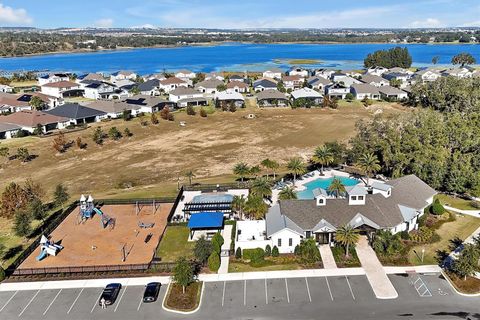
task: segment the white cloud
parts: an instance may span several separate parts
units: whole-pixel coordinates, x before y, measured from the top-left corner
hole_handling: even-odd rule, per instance
[[[100,28],[109,28],[113,26],[114,20],[110,18],[102,18],[104,19],[100,19],[96,21],[95,20],[94,26]]]
[[[433,18],[428,18],[424,20],[418,20],[414,21],[409,24],[409,27],[416,28],[431,28],[442,27],[443,25],[439,19]]]
[[[480,27],[480,20],[476,21],[473,21],[464,23],[459,26],[461,27]]]
[[[13,25],[11,24],[18,25],[25,25],[30,24],[34,21],[33,20],[28,14],[26,10],[22,8],[16,9],[13,8],[8,6],[4,6],[1,2],[0,4],[0,23],[8,24]]]

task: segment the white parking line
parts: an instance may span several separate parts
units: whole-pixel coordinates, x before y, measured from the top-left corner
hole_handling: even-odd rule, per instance
[[[60,289],[57,293],[53,300],[51,302],[46,309],[43,314],[44,315],[45,315],[53,304],[54,302],[62,291],[64,289]]]
[[[345,275],[346,280],[350,290],[353,300],[355,300],[355,296],[354,294],[351,286],[347,276]]]
[[[101,290],[99,295],[98,297],[95,301],[93,306],[91,310],[91,312],[92,314],[94,310],[97,305],[100,298],[103,292],[103,290]]]
[[[309,288],[308,279],[305,277],[307,291],[310,303],[311,301],[312,303],[312,300]]]
[[[265,277],[265,299],[267,306],[268,304],[268,291],[267,280]]]
[[[127,286],[125,286],[124,290],[123,290],[121,295],[120,296],[120,297],[116,303],[116,305],[114,309],[114,312],[116,312],[118,307],[119,306],[122,299],[127,289]]]
[[[289,294],[287,279],[288,278],[285,278],[285,282],[286,288],[287,299],[288,303],[290,303]]]
[[[84,289],[83,287],[81,290],[74,301],[73,302],[71,306],[67,312],[68,315],[72,309],[79,298]]]
[[[40,291],[39,289],[31,299],[20,313],[18,316],[19,317],[25,312],[28,307],[36,297]]]
[[[244,280],[244,305],[246,305],[246,280]]]
[[[326,282],[330,295],[332,301],[334,300],[329,284],[328,278],[326,276],[325,278]]]
[[[14,293],[9,299],[3,306],[0,310],[1,313],[4,309],[16,295],[18,292],[19,291],[15,291]]]
[[[143,297],[142,297],[139,302],[137,309],[137,311],[139,311],[143,301]]]
[[[224,281],[223,291],[222,298],[222,308],[224,305],[225,292],[226,286],[226,281]]]

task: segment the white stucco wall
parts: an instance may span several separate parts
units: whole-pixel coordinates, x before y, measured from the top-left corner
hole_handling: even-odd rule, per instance
[[[288,229],[284,229],[272,235],[270,238],[272,242],[272,249],[274,247],[273,246],[277,246],[279,250],[280,253],[293,253],[296,246],[300,244],[301,239],[300,235]],[[289,239],[292,239],[292,244],[290,247],[289,244]],[[281,246],[278,245],[278,240],[281,239]]]

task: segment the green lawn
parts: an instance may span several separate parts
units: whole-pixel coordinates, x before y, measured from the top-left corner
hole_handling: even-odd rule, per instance
[[[160,256],[163,262],[175,262],[179,257],[193,258],[193,249],[196,242],[188,242],[189,230],[186,226],[168,226],[157,252],[158,256]]]
[[[478,210],[478,208],[473,207],[471,204],[472,201],[459,198],[443,194],[438,194],[437,197],[443,205],[447,205],[461,210]]]
[[[414,252],[414,249],[420,256],[423,248],[425,249],[424,261],[423,264],[437,264],[436,255],[436,250],[444,250],[449,251],[450,240],[457,237],[464,240],[473,233],[476,229],[480,227],[480,219],[471,216],[457,215],[456,221],[448,222],[444,223],[436,232],[440,237],[440,241],[431,244],[419,245],[412,248],[409,253],[408,259],[411,264],[418,265],[422,264],[421,262]]]
[[[297,270],[302,268],[299,264],[294,262],[285,264],[269,264],[264,266],[258,267],[254,267],[247,263],[239,262],[234,260],[230,260],[229,265],[228,272],[245,272],[264,271],[268,271],[291,270]]]

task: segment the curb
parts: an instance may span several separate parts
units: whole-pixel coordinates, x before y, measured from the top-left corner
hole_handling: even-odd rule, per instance
[[[203,281],[202,283],[202,287],[200,295],[200,300],[198,305],[194,310],[190,311],[181,311],[168,308],[165,304],[167,296],[169,292],[170,288],[170,286],[172,282],[170,282],[168,286],[167,291],[163,299],[162,304],[162,309],[168,312],[186,315],[194,314],[195,313],[201,308],[203,297],[204,290],[205,286]]]
[[[457,290],[457,289],[454,285],[451,280],[448,276],[444,271],[442,268],[441,273],[442,275],[453,289],[456,293],[462,296],[469,297],[479,297],[480,295],[480,293],[473,294],[469,294],[463,293]]]

